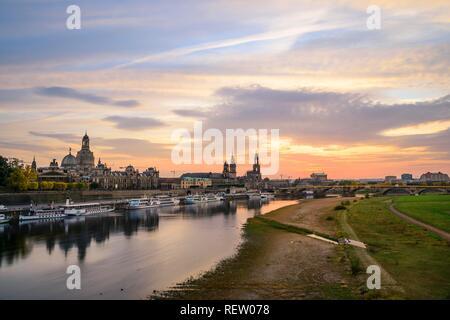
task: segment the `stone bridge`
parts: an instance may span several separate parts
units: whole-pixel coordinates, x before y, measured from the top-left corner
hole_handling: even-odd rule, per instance
[[[329,186],[325,185],[317,186],[299,186],[280,188],[275,190],[276,194],[280,196],[290,196],[297,197],[302,195],[306,191],[313,191],[315,196],[325,196],[334,194],[346,196],[353,196],[356,194],[364,194],[389,195],[412,195],[419,194],[419,195],[428,193],[433,194],[450,194],[450,186],[434,186],[412,185],[401,186],[385,185],[359,185],[355,186],[347,185],[340,186],[334,185]]]

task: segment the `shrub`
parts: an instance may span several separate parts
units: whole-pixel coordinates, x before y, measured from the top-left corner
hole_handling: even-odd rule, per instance
[[[339,205],[335,206],[334,210],[344,210],[347,208],[343,205]]]
[[[29,190],[33,190],[32,191],[38,190],[39,186],[38,182],[29,182],[27,186],[28,191]]]
[[[352,275],[355,275],[363,271],[363,268],[362,268],[360,259],[357,257],[351,257],[350,259],[351,265],[351,269]]]
[[[89,185],[89,189],[94,189],[92,190],[97,189],[100,187],[99,183],[95,182],[93,182]]]
[[[42,190],[52,190],[54,185],[54,183],[50,181],[44,181],[39,183],[39,189]]]
[[[55,182],[53,186],[53,189],[56,190],[61,191],[66,190],[67,186],[67,184],[63,182]]]

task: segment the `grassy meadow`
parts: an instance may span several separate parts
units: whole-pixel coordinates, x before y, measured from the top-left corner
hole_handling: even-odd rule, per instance
[[[402,196],[393,198],[394,206],[400,211],[418,220],[438,228],[447,232],[450,232],[450,195],[424,195],[420,196]]]
[[[350,207],[346,213],[348,222],[360,239],[368,245],[368,253],[379,262],[404,290],[403,298],[412,299],[450,299],[450,244],[435,234],[414,225],[408,223],[391,213],[388,208],[391,198],[386,197],[363,199]],[[431,216],[434,211],[438,215],[446,209],[442,206],[439,196],[424,196],[422,197],[401,197],[394,199],[395,203],[407,204],[398,208],[405,212],[407,207],[411,212],[427,212]]]

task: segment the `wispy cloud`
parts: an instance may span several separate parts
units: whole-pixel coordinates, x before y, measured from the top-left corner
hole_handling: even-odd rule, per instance
[[[239,37],[210,42],[202,43],[196,45],[178,48],[154,54],[151,54],[116,66],[113,68],[122,68],[144,63],[177,58],[177,57],[189,55],[195,53],[211,50],[238,46],[250,43],[256,42],[271,41],[285,38],[296,37],[309,32],[320,30],[335,29],[336,25],[330,26],[332,25],[321,23],[312,23],[310,24],[305,24],[300,27],[275,30]]]
[[[75,89],[66,87],[59,87],[55,86],[53,87],[41,87],[35,88],[35,93],[39,95],[44,96],[58,98],[62,98],[76,100],[94,104],[115,106],[122,107],[135,107],[139,105],[139,102],[136,100],[115,100],[108,97],[93,94],[79,91]]]
[[[76,135],[72,134],[62,133],[50,133],[33,131],[29,131],[29,134],[33,136],[46,138],[50,138],[62,141],[62,142],[71,143],[76,143],[81,142],[81,136]]]
[[[102,154],[117,155],[132,157],[166,157],[170,156],[170,151],[167,144],[150,142],[150,141],[144,139],[130,138],[107,138],[96,136],[90,136],[91,144],[91,148],[96,151],[96,156],[102,156]],[[81,145],[81,136],[69,133],[61,133],[41,132],[31,131],[28,133],[34,136],[55,139],[62,142],[70,144],[75,143]],[[28,145],[20,144],[11,144],[19,147],[23,147],[24,150],[34,150],[39,151],[39,147],[29,149]],[[97,151],[97,148],[102,148],[102,151]],[[0,143],[0,147],[2,147],[3,143]]]
[[[139,117],[132,117],[114,116],[110,116],[103,119],[103,120],[108,121],[114,123],[116,128],[126,130],[136,131],[154,128],[159,127],[166,125],[162,121],[151,118]]]
[[[201,118],[205,118],[208,116],[209,112],[207,111],[196,110],[190,109],[176,109],[172,112],[180,116],[184,117]]]

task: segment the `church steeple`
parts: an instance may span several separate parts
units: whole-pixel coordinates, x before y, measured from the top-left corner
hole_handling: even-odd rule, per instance
[[[33,156],[33,160],[31,166],[32,170],[37,171],[37,166],[35,158],[35,156]]]
[[[260,173],[260,169],[259,158],[258,152],[256,152],[255,155],[253,167],[253,172],[260,174],[258,173]]]
[[[85,134],[82,139],[82,149],[88,149],[89,151],[89,136],[87,134],[87,129],[85,133]]]
[[[233,154],[232,153],[229,167],[230,175],[229,173],[230,178],[236,178],[237,173],[236,172],[236,164],[235,159]]]

